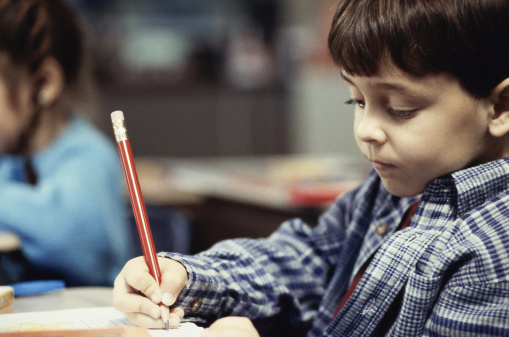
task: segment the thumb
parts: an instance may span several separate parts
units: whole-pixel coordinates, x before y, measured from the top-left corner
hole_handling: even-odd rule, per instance
[[[130,287],[136,291],[140,292],[147,297],[152,299],[155,297],[160,296],[160,290],[158,285],[154,278],[149,274],[148,266],[145,261],[144,257],[137,257],[127,262],[116,281],[116,282],[121,283],[125,283],[125,287]]]

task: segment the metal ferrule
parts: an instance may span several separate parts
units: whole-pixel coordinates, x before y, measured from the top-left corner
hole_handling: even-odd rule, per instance
[[[112,123],[113,125],[114,133],[117,144],[118,142],[128,140],[127,131],[127,130],[125,126],[125,120],[119,119],[120,120],[116,120]]]

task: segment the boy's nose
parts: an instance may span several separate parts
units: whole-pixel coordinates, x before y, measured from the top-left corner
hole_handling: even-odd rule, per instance
[[[383,144],[387,140],[387,136],[383,128],[383,124],[379,116],[371,112],[365,110],[364,112],[356,116],[355,125],[355,133],[358,139],[363,142],[368,143],[376,143]]]

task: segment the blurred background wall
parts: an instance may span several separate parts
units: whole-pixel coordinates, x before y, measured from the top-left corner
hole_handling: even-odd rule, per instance
[[[98,114],[97,123],[104,132],[112,137],[110,113],[116,109],[124,110],[135,156],[153,156],[192,157],[336,152],[359,155],[352,135],[353,109],[342,104],[350,97],[338,71],[330,62],[326,39],[331,17],[337,0],[83,0],[70,0],[85,17],[90,31],[95,78],[97,82]]]

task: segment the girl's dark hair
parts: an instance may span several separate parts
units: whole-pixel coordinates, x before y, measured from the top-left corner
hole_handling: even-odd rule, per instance
[[[487,97],[495,86],[509,76],[509,0],[341,0],[334,16],[328,40],[330,52],[335,63],[347,73],[362,76],[376,76],[381,63],[391,61],[405,72],[417,76],[423,76],[427,74],[447,73],[455,77],[469,93],[478,98]]]
[[[83,80],[84,46],[83,35],[78,18],[72,9],[62,0],[0,0],[0,59],[2,66],[0,70],[7,83],[9,97],[14,104],[18,103],[16,97],[20,79],[24,71],[28,71],[31,76],[36,75],[40,67],[47,58],[52,57],[57,61],[62,69],[65,90],[72,99],[82,95],[80,91],[87,88],[88,82]],[[40,79],[35,76],[33,82],[32,93],[33,113],[29,124],[20,134],[16,144],[10,151],[15,154],[21,154],[25,160],[25,169],[28,183],[33,185],[37,184],[37,174],[31,162],[31,156],[28,152],[28,145],[34,130],[38,127],[42,109],[42,104],[38,101],[39,87],[42,83]]]
[[[82,62],[83,46],[83,38],[78,18],[70,7],[61,0],[0,0],[0,53],[7,55],[14,65],[25,67],[33,74],[37,71],[43,60],[50,56],[55,58],[62,68],[66,85],[71,87],[78,79]]]

